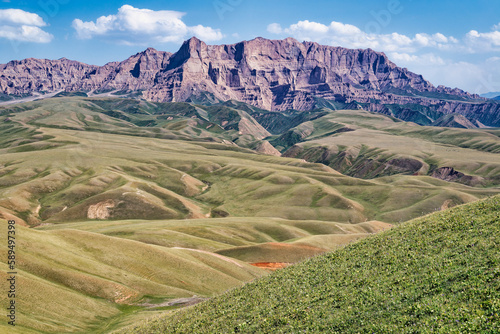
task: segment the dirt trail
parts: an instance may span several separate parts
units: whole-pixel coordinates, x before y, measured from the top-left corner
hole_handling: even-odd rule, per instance
[[[159,304],[153,304],[149,303],[139,304],[139,306],[144,306],[150,308],[155,308],[173,306],[181,306],[183,307],[193,305],[201,302],[207,299],[207,298],[198,297],[196,295],[192,297],[182,298],[175,299],[170,301]]]
[[[58,91],[46,94],[34,93],[33,92],[34,95],[29,97],[0,102],[0,106],[5,105],[15,104],[19,103],[30,102],[43,99],[50,98],[56,95],[61,92],[63,92],[63,89]]]

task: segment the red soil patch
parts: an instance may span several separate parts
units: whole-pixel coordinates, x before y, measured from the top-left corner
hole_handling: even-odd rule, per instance
[[[256,263],[251,263],[252,266],[254,266],[265,269],[275,270],[284,268],[290,265],[292,263],[280,262],[260,262]]]

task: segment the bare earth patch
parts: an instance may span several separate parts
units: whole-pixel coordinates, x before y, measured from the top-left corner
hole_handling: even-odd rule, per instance
[[[282,269],[290,265],[291,265],[291,263],[281,262],[260,262],[256,263],[250,263],[251,265],[259,268],[273,270]]]
[[[113,200],[106,200],[108,201],[101,202],[94,205],[92,205],[88,208],[87,217],[90,219],[107,219],[111,216],[110,215],[109,209],[114,208],[115,204]]]

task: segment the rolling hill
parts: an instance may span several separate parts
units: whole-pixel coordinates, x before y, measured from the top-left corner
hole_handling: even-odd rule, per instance
[[[363,111],[340,111],[328,112],[325,116],[301,124],[274,138],[268,140],[287,157],[301,158],[311,162],[319,162],[331,167],[347,175],[368,179],[397,174],[438,176],[435,171],[449,166],[471,177],[457,181],[470,185],[497,185],[500,181],[500,161],[498,157],[500,150],[500,142],[497,129],[474,129],[464,130],[453,128],[431,127],[418,126],[413,123],[400,122],[391,118]]]
[[[259,121],[263,112],[221,105],[207,106],[191,104],[161,104],[132,100],[64,97],[17,105],[0,110],[0,165],[0,209],[5,218],[15,217],[29,226],[93,219],[171,219],[225,217],[272,217],[296,220],[314,220],[356,223],[373,220],[395,223],[408,220],[444,207],[465,203],[498,192],[498,135],[495,131],[428,128],[396,121],[386,116],[359,111],[337,111],[319,110],[317,118],[306,116],[301,124],[274,137]],[[313,164],[302,160],[258,154],[250,148],[270,141],[281,149],[281,145],[295,145],[284,154],[322,163]],[[446,166],[464,174],[462,183],[442,181],[431,175]],[[303,143],[286,142],[287,132],[307,134]],[[329,155],[333,161],[310,154],[308,150],[325,151],[324,146],[337,153]],[[344,176],[327,165],[352,176],[370,178],[366,180]]]
[[[325,255],[319,256],[250,283],[195,306],[167,314],[142,324],[127,328],[123,333],[264,333],[317,333],[321,332],[338,333],[380,332],[387,333],[465,333],[494,333],[500,330],[499,308],[500,302],[499,255],[497,249],[500,233],[500,196],[491,198],[420,218]]]
[[[202,253],[187,249],[172,249],[100,234],[69,229],[54,231],[39,231],[17,226],[17,254],[16,258],[18,295],[16,299],[18,323],[14,329],[2,322],[0,330],[5,333],[105,333],[119,325],[125,317],[143,311],[143,316],[151,315],[155,311],[163,309],[174,299],[212,296],[264,274],[262,270],[239,261],[208,252]],[[6,241],[2,240],[0,255],[7,258]],[[7,265],[2,263],[1,279],[6,280]],[[6,302],[7,295],[0,297],[3,306]]]
[[[335,110],[325,106],[309,111],[272,112],[236,101],[164,103],[117,97],[88,97],[66,92],[52,98],[0,107],[0,222],[15,218],[19,228],[19,283],[24,289],[19,301],[22,323],[17,333],[106,333],[170,309],[195,303],[268,274],[267,268],[283,267],[346,245],[416,217],[500,193],[498,174],[499,132],[495,129],[457,129],[421,126],[391,117],[360,110]],[[5,256],[5,239],[0,245]]]

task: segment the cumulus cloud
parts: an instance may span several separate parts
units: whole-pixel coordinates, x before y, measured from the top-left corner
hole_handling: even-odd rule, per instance
[[[467,49],[470,53],[487,52],[491,52],[500,51],[500,31],[494,31],[483,33],[481,33],[475,30],[471,30],[465,37],[465,42]]]
[[[282,29],[280,24],[276,23],[271,23],[273,24],[269,24],[267,28],[267,31],[273,34],[280,34],[282,33]]]
[[[440,57],[432,53],[429,53],[421,55],[417,55],[404,53],[393,52],[388,55],[390,59],[396,63],[397,65],[406,67],[413,65],[443,65],[447,63]]]
[[[398,66],[406,67],[411,71],[421,74],[428,80],[435,85],[444,85],[452,88],[457,87],[472,93],[479,94],[495,91],[500,91],[500,57],[494,57],[474,63],[463,61],[454,61],[450,59],[444,59],[432,53],[421,55],[414,55],[402,53],[390,53],[389,56]]]
[[[308,40],[351,48],[370,48],[380,51],[391,52],[414,53],[426,49],[436,49],[446,51],[453,51],[469,53],[479,53],[496,52],[500,51],[500,23],[494,26],[491,32],[479,32],[475,30],[471,30],[460,40],[452,36],[446,36],[439,32],[434,34],[418,33],[413,36],[407,36],[399,33],[385,34],[368,33],[355,26],[334,21],[327,25],[320,23],[303,20],[284,28],[279,23],[273,23],[268,26],[267,31],[273,34],[284,34],[292,36],[300,40]]]
[[[0,37],[14,41],[41,43],[47,43],[54,39],[52,35],[44,31],[41,27],[48,26],[39,15],[18,9],[6,9],[4,10],[0,10]]]
[[[180,42],[191,35],[193,35],[205,41],[215,41],[223,38],[223,34],[217,29],[200,25],[189,27],[181,20],[185,13],[166,10],[156,11],[148,9],[141,9],[128,5],[124,5],[118,9],[118,13],[106,16],[102,16],[93,21],[89,21],[85,22],[80,19],[74,19],[72,25],[80,39],[89,39],[98,36],[106,36],[128,44],[146,44],[152,42],[158,42],[162,43],[171,42]]]
[[[411,37],[397,33],[387,34],[380,34],[368,33],[353,25],[333,21],[329,25],[305,20],[291,25],[287,28],[283,28],[277,23],[270,24],[267,29],[269,33],[278,34],[288,34],[300,40],[308,40],[332,44],[350,48],[371,48],[379,51],[394,52],[414,52],[422,48],[436,48],[445,49],[458,42],[454,37],[445,35],[438,33],[431,35],[421,33]]]

